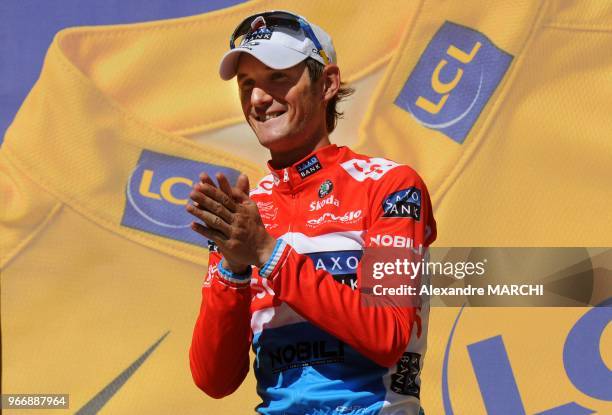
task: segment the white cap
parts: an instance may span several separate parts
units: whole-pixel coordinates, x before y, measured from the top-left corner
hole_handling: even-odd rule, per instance
[[[270,68],[277,69],[285,69],[296,65],[309,57],[314,59],[323,64],[325,63],[312,40],[308,38],[302,30],[294,31],[287,27],[276,26],[271,28],[266,27],[265,20],[262,16],[256,16],[251,24],[253,31],[250,35],[243,37],[241,44],[226,53],[222,58],[219,70],[220,77],[224,80],[228,80],[236,76],[238,60],[241,53],[247,53],[253,56]],[[308,22],[327,56],[329,63],[336,63],[336,53],[330,36],[318,26]]]

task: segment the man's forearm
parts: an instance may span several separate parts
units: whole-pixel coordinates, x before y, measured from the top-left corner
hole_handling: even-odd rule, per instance
[[[250,312],[251,293],[250,288],[250,277],[243,282],[234,283],[224,280],[218,271],[218,263],[213,261],[209,269],[209,277],[202,290],[202,301],[197,321],[194,330],[189,354],[192,377],[197,386],[211,397],[218,398],[229,395],[241,384],[249,370],[249,350],[251,343]]]

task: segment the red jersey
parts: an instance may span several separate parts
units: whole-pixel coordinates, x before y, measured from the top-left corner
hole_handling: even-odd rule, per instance
[[[221,397],[233,393],[249,371],[249,347],[253,348],[256,358],[253,365],[262,402],[256,409],[265,414],[295,413],[380,414],[404,410],[406,414],[419,414],[420,373],[426,348],[428,308],[363,307],[359,299],[360,260],[364,248],[370,246],[425,248],[436,239],[436,226],[427,189],[418,174],[409,167],[389,160],[356,154],[346,147],[331,145],[318,150],[294,165],[266,175],[249,195],[257,204],[266,229],[279,240],[270,260],[248,279],[230,275],[219,266],[220,254],[211,250],[208,272],[202,288],[202,302],[190,349],[191,370],[195,383],[210,396]]]

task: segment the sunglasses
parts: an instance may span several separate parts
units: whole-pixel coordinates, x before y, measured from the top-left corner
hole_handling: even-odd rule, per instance
[[[255,14],[244,19],[236,28],[230,38],[230,49],[235,49],[236,40],[245,36],[247,38],[254,32],[251,25],[255,18],[262,16],[268,28],[279,27],[288,28],[296,32],[302,30],[306,37],[311,40],[317,49],[318,54],[321,56],[325,64],[329,64],[329,60],[321,44],[315,35],[309,23],[299,16],[288,12],[280,11],[269,11]]]

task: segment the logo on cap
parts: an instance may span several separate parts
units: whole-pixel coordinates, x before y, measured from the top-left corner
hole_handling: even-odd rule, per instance
[[[258,16],[251,24],[251,32],[246,35],[241,45],[256,45],[259,43],[250,43],[255,40],[266,39],[270,39],[272,35],[273,29],[267,27],[265,20],[262,16]]]
[[[273,30],[268,28],[265,26],[263,26],[245,36],[244,44],[245,43],[250,43],[251,41],[265,39],[270,39],[272,35]]]

